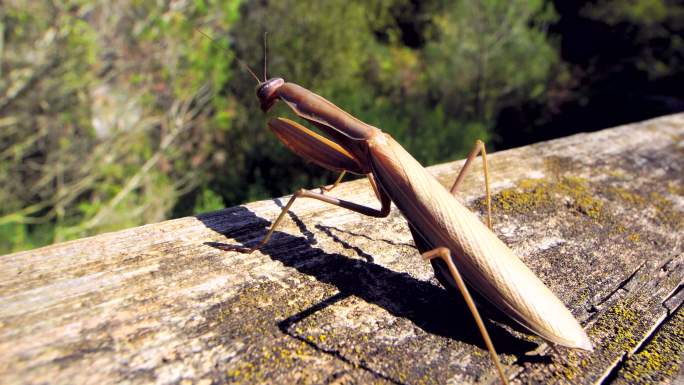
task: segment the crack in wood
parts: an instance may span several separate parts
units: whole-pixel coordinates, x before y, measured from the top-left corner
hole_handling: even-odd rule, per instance
[[[592,312],[598,312],[604,303],[608,301],[617,293],[621,290],[630,291],[626,287],[637,275],[637,274],[645,265],[647,261],[643,261],[635,270],[624,279],[612,290],[604,297],[595,302],[593,302],[590,306]]]
[[[680,294],[684,294],[684,282],[681,283],[672,290],[661,303],[664,306],[668,313],[668,315],[673,314],[676,310],[682,303],[684,300],[684,295],[681,295],[681,298],[677,298]],[[671,301],[675,303],[669,304],[667,303]]]

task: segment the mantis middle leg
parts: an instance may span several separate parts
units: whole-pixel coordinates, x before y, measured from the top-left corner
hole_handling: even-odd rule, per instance
[[[487,226],[492,230],[491,207],[491,200],[488,164],[486,156],[486,151],[484,142],[478,139],[468,156],[455,181],[450,190],[451,194],[455,196],[458,188],[464,179],[466,173],[472,165],[473,160],[481,153],[483,162],[483,169],[485,181],[487,215]]]

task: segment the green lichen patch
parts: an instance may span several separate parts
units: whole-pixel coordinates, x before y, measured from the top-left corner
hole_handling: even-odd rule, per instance
[[[566,176],[554,181],[543,179],[524,179],[519,181],[515,187],[503,190],[494,196],[492,200],[494,208],[506,212],[526,212],[537,209],[551,209],[563,201],[562,197],[567,197],[568,207],[594,220],[598,220],[605,216],[604,202],[595,195],[587,180],[582,178],[571,176]]]
[[[516,187],[504,190],[494,196],[492,202],[495,208],[506,212],[511,211],[519,212],[526,211],[551,204],[551,195],[547,185],[544,181],[526,179],[520,181]]]
[[[611,329],[613,336],[606,342],[605,347],[611,351],[628,351],[634,348],[638,344],[640,337],[634,334],[639,322],[638,312],[632,307],[625,303],[619,303],[609,308],[606,314],[611,325],[607,326]],[[607,325],[597,325],[597,329],[601,330],[601,326]]]
[[[668,183],[667,188],[667,192],[670,194],[680,196],[684,196],[684,185],[681,185],[683,184],[672,181]]]
[[[680,307],[678,311],[646,346],[627,361],[624,368],[619,372],[617,383],[642,384],[665,383],[677,375],[684,359],[684,312]]]
[[[629,302],[618,302],[603,313],[588,332],[598,351],[591,354],[573,350],[567,351],[564,364],[556,363],[556,367],[553,373],[554,383],[577,383],[579,377],[586,377],[590,368],[596,368],[605,364],[597,364],[596,360],[603,361],[609,361],[634,348],[639,342],[638,330],[643,330],[642,320],[633,303]]]
[[[216,305],[204,314],[206,322],[197,328],[196,333],[201,336],[208,332],[213,336],[206,341],[206,348],[225,347],[229,349],[238,349],[236,356],[212,374],[216,382],[245,383],[261,383],[271,381],[285,383],[323,383],[328,373],[303,370],[315,357],[317,362],[333,361],[330,357],[323,356],[305,340],[296,338],[282,330],[281,322],[289,317],[297,314],[335,293],[334,288],[307,280],[294,280],[283,285],[265,281],[243,289],[238,294],[226,301]],[[329,366],[330,370],[352,368],[340,362]],[[316,340],[326,341],[326,336],[316,336]],[[296,380],[293,372],[297,371]],[[359,381],[363,379],[355,377]]]
[[[606,190],[610,196],[618,200],[631,206],[638,207],[643,207],[647,201],[645,197],[640,194],[628,190],[623,188],[617,187],[610,187]]]
[[[564,175],[571,172],[576,169],[576,161],[569,157],[565,157],[553,155],[551,155],[544,158],[544,167],[549,175],[555,180],[559,179]]]
[[[586,355],[573,350],[567,352],[565,359],[566,363],[553,372],[557,383],[571,383],[575,381],[576,377],[581,374],[590,362],[590,358],[582,358]]]
[[[581,213],[593,219],[598,219],[604,215],[604,202],[595,196],[590,188],[587,180],[582,178],[570,176],[562,177],[556,188],[561,192],[572,198],[573,202],[571,206]]]
[[[684,214],[676,208],[673,202],[664,195],[657,191],[650,191],[646,188],[642,188],[642,191],[632,191],[619,187],[610,187],[606,189],[609,196],[626,206],[641,209],[652,209],[655,213],[654,219],[658,222],[676,230],[681,229],[684,225]],[[674,195],[679,195],[679,188],[681,187],[674,182],[670,182],[667,186],[667,193]]]
[[[291,330],[291,335],[339,359],[347,362],[355,368],[363,370],[385,380],[391,379],[401,383],[434,384],[444,382],[444,367],[434,367],[429,364],[429,360],[433,355],[434,346],[445,342],[434,336],[415,330],[410,323],[403,321],[395,321],[389,324],[382,323],[383,327],[380,333],[376,321],[387,316],[383,310],[370,305],[355,297],[351,297],[321,310],[298,322]]]
[[[673,229],[678,230],[684,228],[684,213],[678,210],[675,206],[673,202],[658,192],[652,192],[649,197],[652,204],[656,211],[656,218],[660,223],[664,224]]]
[[[646,315],[650,312],[648,309],[656,305],[652,303],[645,303],[637,302],[639,298],[631,297],[621,300],[609,307],[606,311],[601,314],[596,322],[589,331],[590,338],[595,341],[599,351],[594,357],[612,360],[634,350],[644,337],[644,333],[650,328],[648,321],[650,318]]]
[[[627,210],[632,209],[640,216],[672,230],[678,231],[684,228],[684,212],[677,208],[672,198],[679,195],[680,191],[680,186],[675,182],[669,182],[663,191],[662,186],[664,185],[655,183],[647,186],[641,186],[635,190],[630,190],[620,187],[610,186],[605,189],[607,196],[618,205]],[[635,243],[641,242],[642,234],[632,231],[628,233],[627,239]],[[618,233],[626,233],[628,229],[621,225],[618,225]]]
[[[627,242],[640,243],[643,237],[639,230],[620,222],[615,214],[615,209],[640,210],[640,215],[677,231],[684,228],[684,213],[677,208],[669,195],[677,195],[684,189],[676,182],[670,182],[665,185],[642,186],[635,190],[613,185],[610,181],[605,181],[600,184],[591,183],[586,179],[571,175],[560,175],[563,168],[556,163],[552,164],[558,176],[553,179],[522,179],[514,187],[502,190],[491,198],[494,211],[524,214],[534,212],[544,212],[549,213],[553,210],[568,208],[602,225],[610,235],[621,235]],[[477,202],[478,208],[483,208],[485,202],[483,198]],[[619,185],[623,182],[612,180]],[[656,189],[663,189],[662,193]]]
[[[636,233],[632,233],[626,237],[626,238],[634,243],[639,243],[641,240],[641,236],[640,234],[635,232]]]
[[[196,331],[199,336],[209,333],[214,336],[207,343],[206,350],[218,346],[237,347],[237,354],[213,375],[215,382],[246,383],[327,383],[344,373],[342,383],[370,383],[374,381],[425,384],[443,383],[453,372],[453,368],[431,365],[430,360],[450,354],[452,349],[445,345],[450,341],[415,328],[411,322],[391,317],[386,310],[357,297],[340,295],[332,287],[301,279],[298,287],[286,288],[271,282],[265,282],[242,289],[235,297],[217,305],[204,315],[207,323]],[[489,358],[485,355],[477,359],[478,373],[488,373]]]

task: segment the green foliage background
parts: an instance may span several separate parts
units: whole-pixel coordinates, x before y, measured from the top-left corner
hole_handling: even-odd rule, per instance
[[[269,73],[315,91],[365,121],[390,133],[424,164],[432,164],[464,156],[477,138],[501,145],[495,130],[500,112],[512,106],[554,104],[574,86],[571,66],[561,59],[558,40],[547,29],[560,18],[551,1],[427,1],[418,3],[405,0],[338,1],[275,1],[203,0],[164,2],[138,0],[116,1],[40,1],[6,1],[0,11],[0,202],[0,254],[170,218],[195,214],[332,182],[335,176],[305,162],[288,152],[266,128],[267,117],[260,111],[254,93],[255,81],[238,65],[237,56],[261,73],[263,34],[268,31]],[[623,1],[616,8],[598,3],[586,8],[586,14],[610,24],[625,21],[650,25],[674,8],[664,1]],[[282,104],[269,114],[293,116]],[[657,68],[667,72],[671,63]]]

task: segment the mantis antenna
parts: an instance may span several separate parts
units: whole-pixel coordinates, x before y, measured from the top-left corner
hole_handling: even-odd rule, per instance
[[[243,61],[238,57],[236,55],[235,58],[257,81],[257,85],[261,83],[261,81],[251,68]],[[210,36],[199,29],[196,29],[197,33],[198,32],[208,39],[216,46],[228,52],[230,52],[224,47],[217,43],[215,39]]]
[[[265,31],[264,34],[264,77],[264,81],[268,80],[267,69],[267,31]]]

